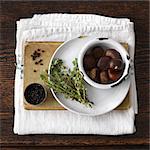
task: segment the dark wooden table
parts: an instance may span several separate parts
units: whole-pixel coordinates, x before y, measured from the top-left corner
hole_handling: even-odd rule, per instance
[[[77,1],[79,2],[61,2],[63,1],[57,2],[34,2],[10,2],[1,2],[0,5],[0,117],[1,121],[0,142],[2,149],[45,149],[43,148],[50,149],[49,146],[53,149],[68,149],[70,148],[75,149],[80,146],[81,149],[87,148],[88,149],[95,149],[89,146],[93,146],[97,149],[139,149],[148,149],[149,139],[149,69],[148,71],[149,63],[149,6],[149,2],[135,2],[137,1],[130,2],[120,1],[116,2],[112,1],[101,2],[95,1],[83,2]],[[13,132],[14,106],[13,108],[14,100],[14,89],[15,67],[14,65],[15,61],[16,29],[16,20],[19,20],[21,18],[27,18],[32,16],[37,13],[59,13],[91,13],[120,18],[123,17],[129,18],[135,23],[136,41],[136,45],[135,66],[137,87],[138,95],[139,109],[139,113],[136,117],[136,125],[137,131],[134,135],[114,136],[84,135],[30,135],[22,136],[14,135]]]

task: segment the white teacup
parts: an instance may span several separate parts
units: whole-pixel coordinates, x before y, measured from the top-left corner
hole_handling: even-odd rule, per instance
[[[83,47],[80,52],[78,58],[78,65],[80,70],[83,74],[84,76],[84,80],[92,86],[97,88],[104,89],[108,89],[118,85],[119,84],[128,77],[129,73],[130,63],[130,59],[129,55],[124,47],[119,43],[114,40],[113,40],[109,38],[94,38],[90,40],[89,41],[89,37],[87,37],[87,42]],[[114,49],[119,52],[125,65],[123,73],[121,77],[116,81],[112,83],[104,84],[98,83],[92,80],[86,73],[83,66],[83,60],[84,56],[87,51],[88,50],[93,47],[97,47],[95,46],[99,46],[105,49]]]

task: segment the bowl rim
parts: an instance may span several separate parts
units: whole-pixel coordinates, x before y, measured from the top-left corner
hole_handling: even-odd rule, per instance
[[[129,73],[130,63],[130,58],[128,53],[126,49],[118,42],[110,38],[95,38],[91,40],[84,45],[79,54],[78,59],[78,63],[79,69],[83,74],[84,76],[84,80],[92,86],[93,86],[97,88],[104,89],[108,89],[118,85],[119,84],[128,77]],[[97,83],[90,78],[85,71],[83,65],[83,59],[85,54],[89,48],[94,46],[94,45],[98,44],[96,45],[101,44],[107,44],[114,45],[118,48],[116,49],[120,54],[125,64],[125,66],[122,76],[116,81],[112,83],[106,84]],[[119,52],[120,50],[122,53]]]

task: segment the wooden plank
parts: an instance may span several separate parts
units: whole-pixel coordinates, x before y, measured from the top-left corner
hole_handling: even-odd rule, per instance
[[[43,81],[41,81],[40,76],[40,75],[44,70],[48,70],[49,62],[52,56],[55,51],[62,43],[63,42],[46,42],[42,41],[44,42],[28,42],[25,44],[24,51],[24,80],[23,91],[25,91],[26,87],[31,84],[34,83],[44,84],[43,83]],[[52,95],[49,89],[46,88],[48,87],[45,87],[48,93],[48,95],[46,99],[42,104],[38,105],[32,105],[26,102],[25,97],[24,100],[24,108],[30,110],[64,110],[65,108],[60,105],[55,99]],[[131,99],[130,98],[128,93],[124,100],[116,109],[119,110],[124,110],[129,108],[130,106]],[[42,66],[39,64],[35,64],[36,61],[33,61],[31,57],[35,51],[35,50],[41,54],[40,58],[37,61],[42,60]],[[126,49],[128,52],[128,44],[126,43],[122,43],[122,44]],[[44,50],[44,53],[41,51]],[[36,72],[33,71],[36,70]]]
[[[83,150],[87,149],[85,150],[148,150],[149,148],[149,146],[147,145],[142,146],[138,145],[139,146],[135,145],[130,146],[126,145],[122,147],[123,146],[110,146],[104,145],[102,146],[80,146],[82,147],[76,146],[71,146],[65,147],[66,146],[61,147],[63,146],[60,147],[56,146],[58,147],[50,146],[52,147],[44,146],[45,147],[40,146],[36,147],[38,146],[33,146],[27,147],[23,146],[19,147],[18,146],[10,147],[2,147],[1,150],[27,150],[25,149],[32,150],[44,150],[42,149],[47,150],[76,150],[78,149]]]

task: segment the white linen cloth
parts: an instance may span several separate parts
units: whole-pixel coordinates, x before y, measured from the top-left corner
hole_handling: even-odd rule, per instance
[[[16,56],[17,66],[15,80],[15,106],[14,129],[14,133],[19,135],[28,134],[91,134],[112,135],[131,134],[135,132],[134,122],[135,116],[137,112],[137,98],[135,80],[133,64],[132,63],[131,80],[131,89],[130,96],[132,101],[131,108],[127,110],[114,110],[106,114],[94,117],[82,116],[73,113],[66,110],[44,110],[46,111],[25,110],[23,106],[23,78],[22,74],[23,70],[23,46],[26,41],[65,41],[77,37],[81,35],[95,35],[101,37],[109,37],[114,39],[120,42],[125,42],[129,44],[129,49],[130,55],[132,60],[134,60],[134,50],[135,42],[134,27],[132,22],[128,19],[119,19],[108,17],[101,16],[97,15],[75,14],[48,14],[44,15],[35,15],[30,19],[22,19],[17,22],[17,33]]]

